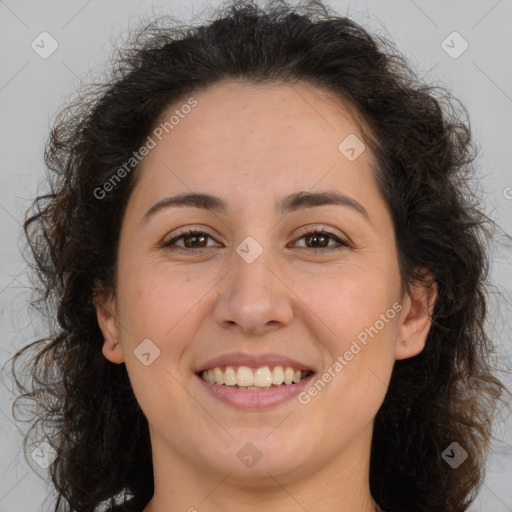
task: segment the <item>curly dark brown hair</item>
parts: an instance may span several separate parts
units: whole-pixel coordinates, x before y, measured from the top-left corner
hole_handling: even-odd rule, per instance
[[[33,304],[48,321],[48,335],[21,348],[11,360],[18,396],[12,410],[24,399],[35,405],[24,447],[37,426],[59,455],[49,469],[57,495],[55,511],[90,512],[103,503],[115,508],[115,496],[126,495],[122,510],[142,510],[154,493],[150,439],[147,421],[136,400],[124,365],[111,364],[102,354],[103,337],[97,321],[93,295],[98,284],[115,293],[118,240],[125,207],[138,175],[137,166],[98,200],[98,191],[143,143],[169,105],[225,79],[241,79],[253,82],[309,83],[332,92],[359,114],[378,165],[376,177],[394,221],[402,285],[406,287],[423,278],[415,269],[426,268],[439,288],[425,349],[415,357],[396,361],[386,397],[375,419],[370,466],[370,488],[373,497],[386,512],[464,512],[481,487],[497,406],[508,389],[498,377],[494,345],[485,326],[489,297],[489,248],[495,224],[485,213],[474,185],[476,149],[465,108],[443,87],[424,84],[386,37],[369,34],[365,29],[315,0],[292,6],[283,1],[271,1],[263,8],[248,0],[222,4],[214,20],[202,26],[181,26],[172,18],[160,17],[137,31],[115,55],[109,77],[88,87],[57,116],[45,152],[50,191],[34,200],[24,222],[36,293]],[[469,458],[458,469],[452,469],[440,456],[454,440],[468,452]],[[21,382],[15,363],[28,351],[28,382]]]

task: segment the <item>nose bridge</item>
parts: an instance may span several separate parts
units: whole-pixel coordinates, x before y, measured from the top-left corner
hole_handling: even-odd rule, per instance
[[[288,323],[292,316],[292,307],[287,289],[277,276],[279,275],[275,259],[272,253],[269,234],[262,231],[259,235],[247,237],[238,244],[232,256],[232,271],[223,286],[216,309],[216,321],[226,324],[236,323],[243,329],[254,334],[263,333],[271,326]]]

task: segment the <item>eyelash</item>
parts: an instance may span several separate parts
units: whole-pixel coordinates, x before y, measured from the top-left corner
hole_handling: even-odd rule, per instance
[[[349,243],[332,233],[321,229],[313,229],[303,233],[295,240],[299,240],[307,236],[321,235],[326,236],[336,241],[341,246],[326,248],[313,248],[303,247],[303,249],[312,249],[316,252],[327,252],[344,249],[351,247]],[[188,252],[192,251],[198,253],[208,252],[209,248],[187,248],[179,246],[176,248],[170,248],[178,240],[191,236],[200,235],[205,235],[213,240],[213,237],[207,233],[199,230],[188,230],[181,233],[169,241],[162,244],[162,248],[181,251],[182,252]]]

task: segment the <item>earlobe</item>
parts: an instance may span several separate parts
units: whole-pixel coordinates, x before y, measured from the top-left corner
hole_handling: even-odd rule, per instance
[[[118,326],[116,306],[114,301],[111,295],[107,296],[101,293],[96,292],[93,300],[96,310],[98,324],[103,335],[104,340],[102,352],[106,359],[117,364],[122,363],[124,359],[121,346],[119,343],[119,336],[120,334]]]
[[[426,284],[426,282],[413,286],[403,301],[404,306],[401,315],[401,321],[397,341],[395,348],[395,360],[411,358],[423,351],[426,341],[431,325],[431,319],[437,297],[437,285],[433,280]]]

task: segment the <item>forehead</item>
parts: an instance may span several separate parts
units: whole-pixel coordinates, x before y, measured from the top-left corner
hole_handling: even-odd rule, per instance
[[[364,136],[360,129],[361,122],[357,114],[332,93],[309,84],[260,83],[224,81],[191,96],[197,104],[192,108],[183,109],[178,121],[161,138],[143,161],[141,167],[141,189],[155,201],[168,189],[183,191],[212,189],[213,185],[219,194],[230,195],[235,191],[243,196],[254,196],[259,190],[262,196],[272,191],[276,197],[298,190],[337,188],[361,196],[370,187],[374,186],[372,170],[374,164],[372,156],[366,147],[356,159],[346,158],[344,140],[359,142],[362,147]],[[189,97],[169,107],[161,118],[162,124],[185,105]]]
[[[334,145],[336,150],[339,136],[348,131],[362,137],[359,127],[360,119],[354,111],[333,93],[306,83],[291,84],[285,83],[260,83],[225,81],[216,84],[194,96],[198,105],[188,113],[172,131],[176,142],[185,143],[189,146],[201,143],[205,145],[202,149],[221,152],[228,142],[230,146],[243,143],[238,149],[246,154],[252,151],[259,153],[262,145],[266,148],[283,152],[291,146],[309,146],[321,144],[325,147]],[[180,108],[180,103],[176,103],[168,109],[163,118]],[[279,129],[279,138],[275,137]],[[290,144],[283,147],[283,143]]]

